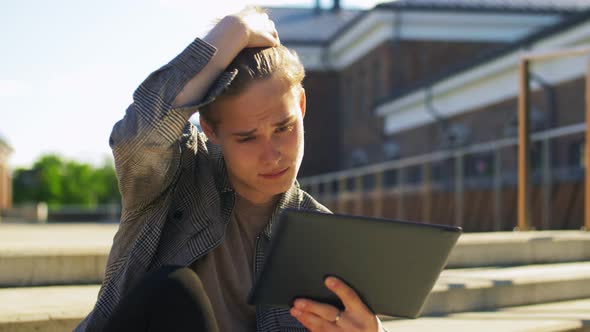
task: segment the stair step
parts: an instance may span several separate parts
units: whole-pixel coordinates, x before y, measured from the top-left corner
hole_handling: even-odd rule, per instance
[[[21,286],[83,284],[100,283],[104,276],[104,271],[109,250],[118,225],[114,224],[85,224],[45,224],[41,225],[19,224],[0,224],[0,286]],[[533,232],[507,232],[472,234],[463,234],[451,255],[447,267],[451,268],[502,265],[516,265],[578,261],[590,260],[590,232],[574,231],[535,231]]]
[[[396,319],[383,322],[384,326],[391,331],[402,332],[442,331],[465,332],[469,331],[488,332],[502,331],[507,332],[529,332],[586,331],[590,331],[590,298],[578,300],[557,302],[534,305],[502,308],[492,311],[458,313],[440,317],[424,317],[413,320]]]
[[[451,327],[474,318],[452,313],[477,311],[502,307],[530,304],[552,302],[569,299],[590,298],[590,262],[581,262],[515,267],[455,269],[444,270],[426,304],[423,315],[448,315],[455,318],[447,323]],[[31,331],[40,326],[45,330],[49,326],[57,331],[65,327],[71,330],[90,310],[95,302],[99,286],[91,285],[88,286],[58,286],[0,288],[0,331]],[[564,323],[564,330],[558,330],[555,319],[543,319],[544,323],[553,329],[546,331],[566,331],[574,325],[569,321]],[[506,311],[505,315],[526,313],[526,311]],[[504,331],[499,321],[493,325],[499,327],[494,331]],[[529,318],[522,321],[523,330],[527,326]],[[422,324],[428,322],[427,318],[418,320]],[[590,314],[588,309],[585,314]]]
[[[0,286],[22,286],[99,283],[103,280],[106,262],[112,241],[118,225],[114,224],[44,224],[40,225],[20,224],[0,224]]]
[[[590,260],[590,232],[565,230],[567,231],[544,231],[510,232],[470,233],[463,234],[460,238],[449,259],[447,267],[453,268],[462,267],[496,266],[507,265],[523,265],[547,263],[572,262]]]
[[[590,297],[590,262],[576,262],[572,263],[546,264],[524,266],[457,269],[447,269],[442,272],[425,305],[422,315],[442,314],[489,309],[501,307],[534,304]]]
[[[88,285],[84,286],[57,286],[4,288],[0,289],[0,332],[59,331],[72,331],[77,325],[90,311],[95,303],[100,286],[96,285]]]

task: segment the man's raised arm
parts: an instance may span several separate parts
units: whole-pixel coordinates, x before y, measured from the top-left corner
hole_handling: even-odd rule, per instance
[[[151,74],[135,91],[133,103],[127,110],[125,117],[114,125],[109,142],[113,151],[122,199],[123,209],[127,212],[136,212],[144,209],[160,196],[172,183],[180,167],[180,138],[189,118],[203,102],[208,89],[243,48],[273,46],[279,43],[278,36],[273,23],[266,14],[253,9],[246,9],[236,14],[227,16],[220,20],[204,39],[197,39],[169,63]]]

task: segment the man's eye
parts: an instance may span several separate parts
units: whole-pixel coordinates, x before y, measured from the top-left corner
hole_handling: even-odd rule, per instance
[[[290,131],[293,129],[293,125],[286,125],[288,126],[284,126],[277,128],[277,132],[281,132]]]
[[[246,138],[239,139],[238,142],[241,143],[247,142],[252,140],[255,138],[253,137],[244,137]]]

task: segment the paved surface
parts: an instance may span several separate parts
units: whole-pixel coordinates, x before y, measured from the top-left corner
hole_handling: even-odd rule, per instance
[[[26,255],[37,254],[46,255],[50,254],[73,253],[79,254],[88,253],[108,253],[113,237],[117,230],[118,224],[95,224],[70,223],[66,224],[0,224],[0,254],[5,255],[17,255],[21,256]]]

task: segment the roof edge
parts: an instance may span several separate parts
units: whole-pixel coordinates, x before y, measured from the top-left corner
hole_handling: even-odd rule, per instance
[[[501,47],[490,50],[477,55],[472,61],[448,67],[444,70],[429,78],[421,80],[397,92],[379,100],[373,105],[375,110],[379,106],[390,103],[394,101],[407,96],[419,90],[433,85],[451,77],[472,69],[522,48],[535,43],[545,38],[571,29],[589,20],[590,20],[590,9],[579,14],[544,28],[530,35]]]

